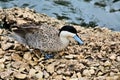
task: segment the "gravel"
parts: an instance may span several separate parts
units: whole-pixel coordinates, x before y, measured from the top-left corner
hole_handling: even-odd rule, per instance
[[[77,43],[71,43],[66,49],[62,51],[57,53],[53,59],[45,60],[43,56],[39,51],[32,51],[30,50],[32,49],[27,46],[23,45],[16,41],[6,36],[0,36],[0,79],[9,80],[21,79],[28,80],[119,80],[120,78],[120,32],[112,31],[106,28],[94,27],[96,28],[85,28],[80,26],[74,25],[77,30],[78,30],[78,34],[83,40],[85,42],[84,45],[79,46]],[[53,26],[54,27],[59,28],[66,24],[69,24],[64,21],[61,21],[54,18],[51,18],[44,14],[37,13],[33,10],[31,10],[27,8],[11,8],[9,9],[5,9],[0,11],[0,20],[1,22],[4,17],[6,13],[7,17],[7,21],[10,23],[16,21],[18,26],[19,25],[25,23],[35,22],[42,23],[46,23]],[[4,29],[0,29],[0,34],[7,34],[7,31]]]

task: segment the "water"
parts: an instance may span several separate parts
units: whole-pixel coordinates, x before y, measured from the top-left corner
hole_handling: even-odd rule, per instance
[[[68,23],[76,24],[81,25],[88,27],[90,26],[94,27],[94,26],[98,25],[102,27],[108,27],[108,28],[113,30],[120,31],[120,0],[0,0],[0,7],[3,8],[20,7],[28,7],[34,9],[38,12],[40,13],[44,13],[52,17],[59,18],[57,19],[63,20],[61,19],[67,20]]]

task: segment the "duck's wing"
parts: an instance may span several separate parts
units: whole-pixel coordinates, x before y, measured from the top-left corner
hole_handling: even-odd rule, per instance
[[[54,37],[56,37],[54,36],[58,37],[58,30],[52,27],[47,26],[49,25],[44,24],[42,25],[33,25],[18,27],[17,29],[13,30],[14,33],[21,37],[22,41],[23,39],[26,41],[23,41],[27,43],[26,44],[32,47],[37,48],[44,50],[46,50],[47,51],[49,44],[52,45],[51,43],[53,43],[55,41],[56,41]],[[18,41],[20,41],[19,39]],[[50,41],[54,41],[52,42]]]

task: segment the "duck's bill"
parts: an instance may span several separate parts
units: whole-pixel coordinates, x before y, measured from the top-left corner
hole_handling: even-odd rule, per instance
[[[81,44],[85,44],[84,43],[78,35],[75,35],[73,38],[80,44],[83,45]]]

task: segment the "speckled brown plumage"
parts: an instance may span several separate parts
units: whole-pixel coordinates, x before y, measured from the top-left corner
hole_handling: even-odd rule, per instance
[[[21,39],[20,41],[20,38],[15,38],[15,39],[24,44],[26,44],[34,48],[37,48],[44,51],[59,51],[65,48],[67,45],[63,46],[63,43],[62,43],[58,34],[59,34],[59,32],[56,28],[49,26],[47,24],[43,24],[39,25],[26,25],[16,28],[18,29],[13,30],[14,33],[15,31],[14,38],[16,33],[17,35],[21,36],[22,41]]]

